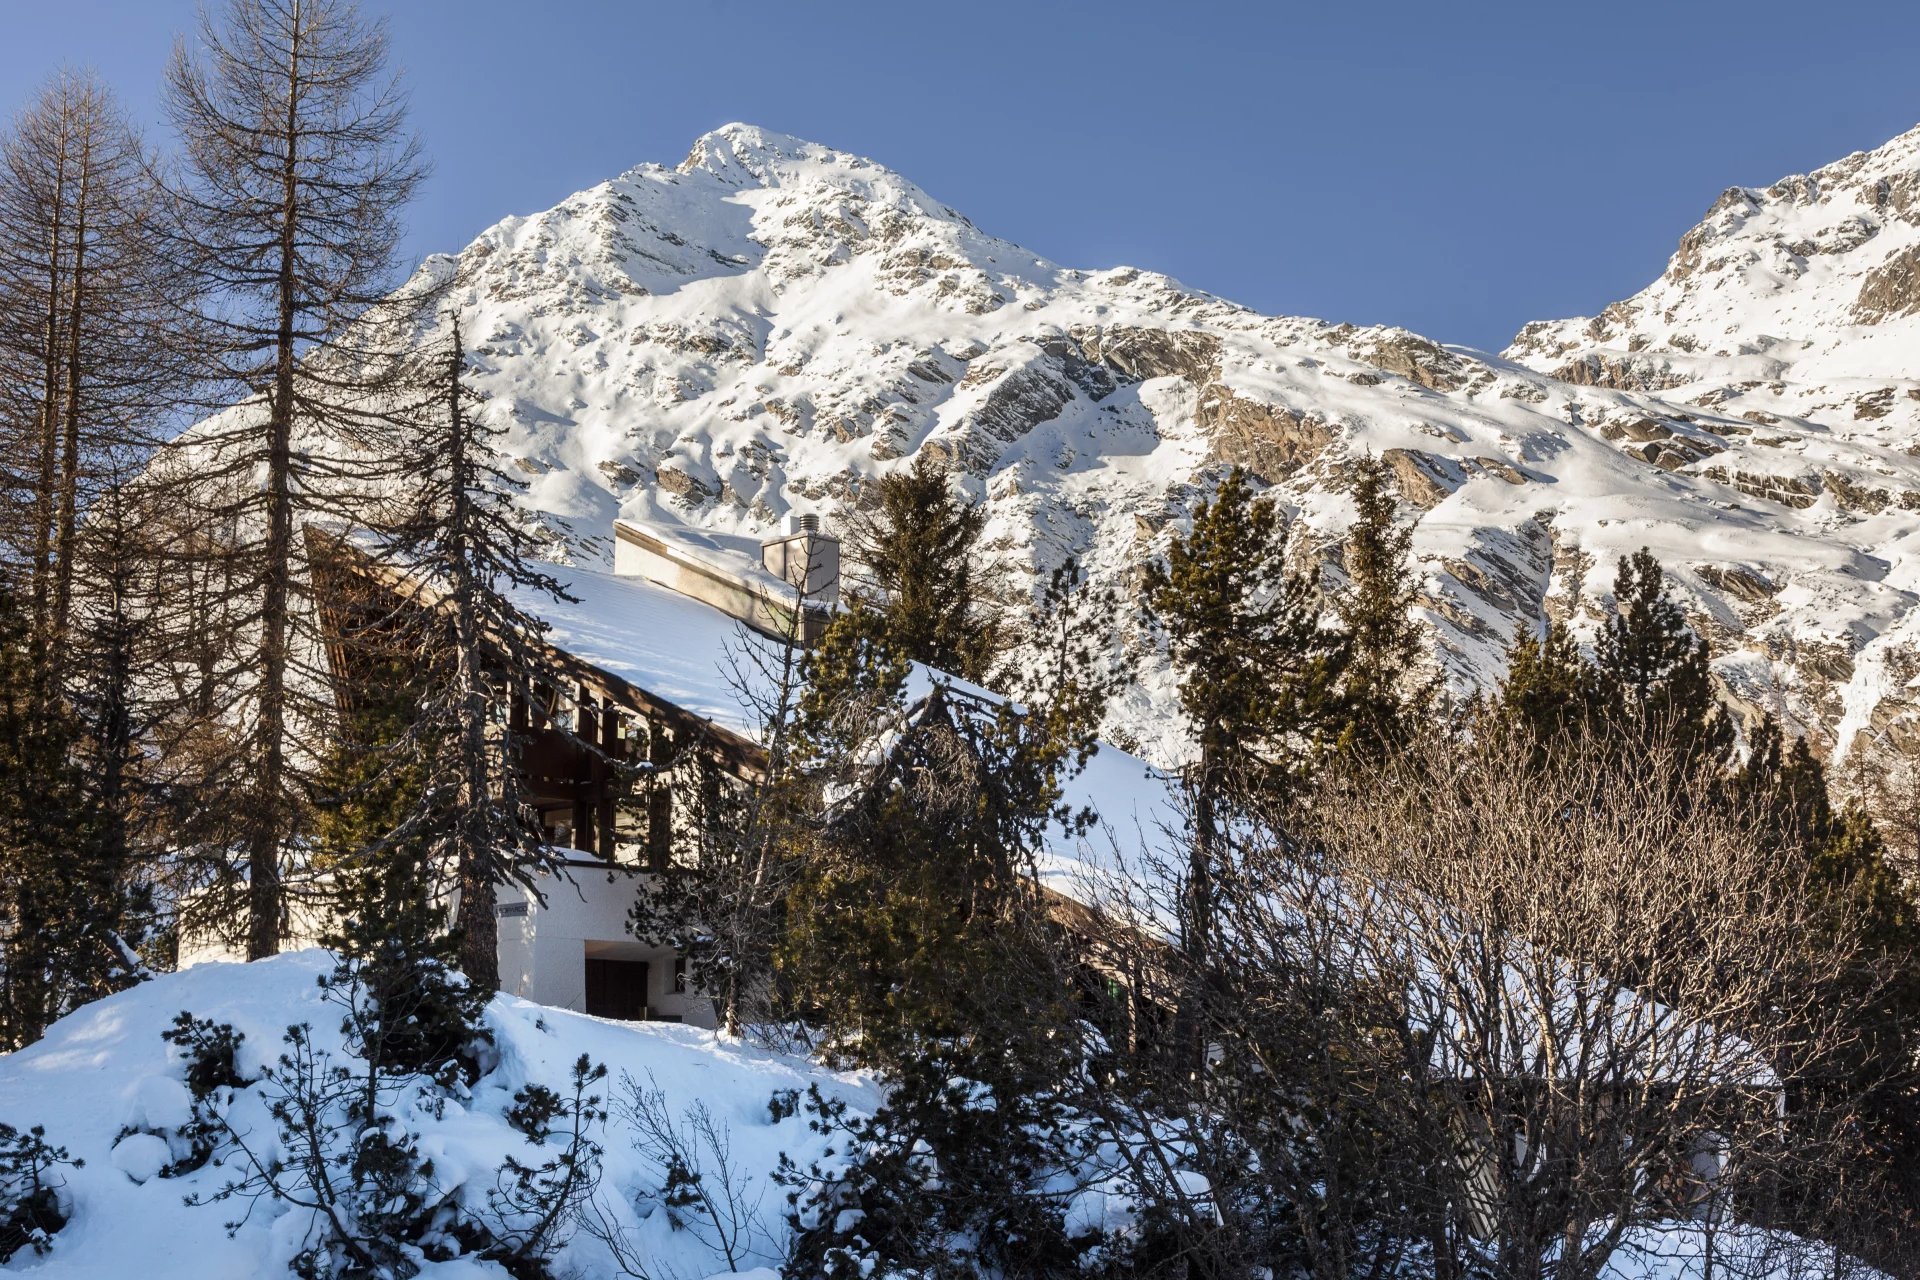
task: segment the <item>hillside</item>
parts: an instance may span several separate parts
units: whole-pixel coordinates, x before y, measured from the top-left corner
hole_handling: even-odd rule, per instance
[[[243,1168],[234,1154],[180,1177],[155,1176],[169,1156],[161,1132],[175,1130],[187,1116],[186,1063],[160,1036],[181,1009],[232,1024],[245,1035],[237,1065],[250,1078],[283,1051],[282,1034],[291,1023],[311,1023],[318,1046],[339,1054],[339,1010],[322,1001],[314,979],[331,966],[325,953],[305,951],[247,965],[201,965],[89,1005],[59,1022],[39,1044],[0,1059],[0,1121],[38,1125],[86,1165],[60,1172],[73,1216],[45,1260],[24,1251],[9,1264],[47,1278],[144,1276],[149,1280],[210,1280],[282,1273],[307,1226],[307,1214],[275,1201],[238,1199],[183,1208],[183,1196],[210,1197]],[[499,1164],[508,1152],[534,1163],[548,1153],[530,1148],[504,1120],[516,1089],[530,1081],[563,1086],[573,1061],[583,1053],[610,1068],[602,1097],[622,1097],[622,1075],[662,1094],[676,1125],[702,1103],[726,1132],[752,1212],[740,1270],[777,1265],[785,1235],[782,1192],[767,1179],[783,1150],[802,1162],[820,1156],[827,1140],[809,1131],[804,1116],[775,1121],[767,1105],[775,1091],[817,1086],[857,1108],[871,1108],[879,1096],[870,1081],[823,1070],[806,1059],[761,1052],[696,1030],[660,1023],[611,1023],[498,996],[486,1021],[495,1038],[493,1066],[465,1099],[435,1116],[398,1101],[436,1167],[436,1183],[474,1211],[483,1210]],[[676,1228],[660,1202],[666,1171],[633,1147],[633,1130],[616,1119],[605,1133],[605,1203],[658,1274],[696,1278],[729,1269],[697,1230]],[[229,1112],[269,1158],[276,1153],[260,1087],[241,1090]],[[619,1275],[597,1242],[583,1236],[561,1261],[566,1274]],[[420,1274],[450,1280],[506,1276],[498,1267],[461,1260],[429,1267]]]
[[[1262,315],[1144,270],[1063,268],[988,234],[904,178],[867,160],[738,124],[702,137],[679,166],[643,165],[533,216],[506,219],[428,271],[462,270],[453,301],[534,506],[552,521],[561,558],[600,560],[614,514],[748,533],[770,530],[790,511],[834,513],[859,498],[865,481],[924,452],[949,463],[988,512],[1009,595],[1068,554],[1122,583],[1193,507],[1223,463],[1246,463],[1275,484],[1323,549],[1347,522],[1342,460],[1367,449],[1391,462],[1412,520],[1436,656],[1458,688],[1495,678],[1514,632],[1554,615],[1589,624],[1618,556],[1647,544],[1667,563],[1736,700],[1786,711],[1829,747],[1906,712],[1904,649],[1920,587],[1908,550],[1920,525],[1920,463],[1905,448],[1920,405],[1908,354],[1919,317],[1908,270],[1920,236],[1920,132],[1773,189],[1725,197],[1653,288],[1595,321],[1530,327],[1504,357],[1447,346],[1405,331]],[[1165,668],[1149,660],[1114,729],[1163,760],[1178,751]]]
[[[245,965],[206,965],[167,975],[83,1008],[55,1025],[38,1045],[0,1058],[0,1123],[38,1126],[85,1165],[56,1171],[69,1221],[42,1258],[25,1249],[4,1266],[51,1280],[135,1276],[148,1280],[234,1280],[280,1273],[312,1225],[308,1212],[270,1199],[236,1199],[183,1207],[183,1197],[211,1197],[242,1168],[234,1152],[184,1176],[157,1176],[188,1113],[187,1063],[160,1035],[182,1008],[244,1032],[237,1065],[249,1077],[283,1050],[281,1035],[291,1023],[310,1022],[317,1047],[338,1054],[338,1009],[321,1001],[314,979],[330,966],[323,952],[303,952]],[[631,1260],[652,1276],[689,1279],[737,1273],[773,1280],[787,1239],[783,1191],[770,1180],[783,1152],[801,1164],[828,1158],[828,1139],[810,1129],[804,1115],[776,1119],[768,1105],[775,1092],[815,1086],[859,1112],[878,1104],[876,1083],[679,1025],[603,1021],[502,996],[485,1019],[496,1041],[489,1068],[464,1099],[451,1100],[436,1114],[398,1097],[392,1107],[420,1136],[420,1151],[435,1163],[435,1186],[471,1211],[480,1211],[506,1154],[537,1162],[551,1151],[528,1147],[504,1120],[515,1090],[528,1081],[563,1084],[571,1063],[583,1053],[610,1068],[604,1092],[620,1099],[626,1077],[659,1094],[672,1124],[685,1125],[698,1105],[706,1107],[729,1144],[736,1188],[750,1211],[733,1267],[695,1216],[669,1211],[666,1168],[636,1148],[634,1126],[619,1111],[593,1134],[606,1149],[599,1211],[622,1230]],[[1604,1280],[1667,1280],[1698,1274],[1704,1238],[1692,1224],[1631,1233]],[[1819,1259],[1788,1239],[1722,1228],[1710,1243],[1722,1261],[1743,1256],[1780,1260],[1781,1276]],[[1125,1201],[1091,1178],[1066,1189],[1084,1223],[1125,1233],[1132,1222]],[[600,1280],[627,1275],[594,1236],[583,1232],[556,1258],[557,1274]],[[263,1087],[240,1089],[224,1110],[268,1159],[275,1155]],[[428,1280],[505,1280],[498,1265],[458,1257],[420,1270]]]

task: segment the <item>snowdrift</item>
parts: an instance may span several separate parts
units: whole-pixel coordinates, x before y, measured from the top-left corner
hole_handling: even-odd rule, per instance
[[[60,1171],[72,1217],[42,1258],[24,1249],[3,1269],[58,1280],[139,1277],[143,1280],[245,1280],[282,1275],[307,1226],[306,1214],[266,1200],[186,1205],[187,1196],[211,1197],[232,1175],[231,1168],[211,1164],[179,1177],[156,1176],[169,1155],[165,1141],[142,1130],[177,1128],[187,1117],[186,1061],[161,1035],[181,1010],[231,1024],[245,1036],[236,1065],[249,1077],[278,1056],[287,1026],[309,1022],[316,1045],[338,1051],[338,1007],[322,1002],[316,980],[333,964],[324,952],[305,951],[247,965],[207,964],[165,976],[87,1007],[60,1021],[38,1045],[0,1059],[0,1122],[38,1126],[85,1165]],[[770,1178],[783,1153],[801,1164],[824,1157],[827,1139],[809,1130],[804,1115],[778,1118],[768,1104],[776,1093],[813,1087],[868,1114],[883,1098],[879,1082],[684,1026],[609,1022],[502,996],[487,1012],[498,1057],[467,1099],[410,1119],[443,1184],[482,1201],[506,1155],[535,1156],[503,1118],[517,1088],[531,1081],[562,1087],[582,1053],[607,1065],[614,1093],[623,1075],[659,1092],[678,1113],[704,1104],[727,1138],[755,1224],[733,1268],[698,1227],[677,1226],[659,1199],[665,1170],[637,1152],[617,1115],[605,1128],[603,1199],[652,1276],[684,1280],[734,1273],[770,1280],[777,1274],[786,1235],[783,1194]],[[1700,1275],[1707,1244],[1697,1226],[1681,1223],[1664,1232],[1640,1233],[1619,1256],[1607,1280],[1679,1280]],[[610,1280],[621,1274],[600,1242],[582,1234],[556,1261],[556,1274]],[[425,1267],[427,1280],[500,1280],[506,1273],[493,1264],[464,1259]],[[1724,1231],[1714,1247],[1722,1256],[1768,1252],[1755,1236]],[[249,1089],[229,1114],[258,1109],[257,1137],[267,1143],[272,1127]],[[1788,1248],[1782,1255],[1804,1266],[1808,1255]]]
[[[279,1054],[287,1026],[308,1021],[318,1045],[338,1050],[338,1009],[321,1001],[316,979],[332,967],[325,952],[306,951],[248,965],[214,964],[194,967],[90,1005],[58,1023],[42,1042],[0,1061],[0,1121],[46,1127],[48,1139],[86,1163],[61,1171],[74,1216],[42,1259],[23,1249],[8,1266],[48,1279],[245,1280],[282,1274],[306,1224],[304,1213],[265,1201],[185,1205],[186,1196],[216,1193],[233,1171],[211,1165],[174,1179],[154,1176],[167,1157],[164,1140],[140,1132],[115,1145],[126,1128],[173,1128],[186,1119],[185,1062],[161,1034],[181,1010],[231,1023],[245,1035],[237,1065],[250,1077]],[[677,1110],[703,1102],[729,1137],[760,1227],[742,1271],[777,1265],[784,1234],[782,1193],[767,1178],[783,1151],[802,1162],[819,1156],[826,1140],[808,1130],[803,1116],[774,1121],[768,1103],[776,1091],[817,1087],[860,1112],[878,1103],[873,1082],[678,1025],[614,1023],[499,996],[488,1013],[499,1059],[464,1105],[450,1104],[441,1117],[415,1116],[424,1152],[433,1158],[439,1182],[482,1200],[506,1154],[535,1155],[503,1118],[516,1089],[530,1081],[561,1087],[581,1053],[606,1064],[616,1093],[622,1073],[661,1092]],[[655,1275],[696,1279],[729,1270],[693,1229],[678,1229],[646,1197],[662,1185],[663,1171],[638,1155],[615,1122],[605,1135],[605,1202],[625,1217],[631,1243]],[[581,1237],[559,1260],[559,1274],[618,1276],[598,1241]],[[506,1275],[496,1266],[464,1260],[429,1266],[422,1274],[434,1280],[472,1280]],[[256,1130],[264,1143],[272,1130],[263,1112]]]

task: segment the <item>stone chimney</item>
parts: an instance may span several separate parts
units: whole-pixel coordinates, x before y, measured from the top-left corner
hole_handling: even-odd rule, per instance
[[[839,539],[822,531],[818,514],[789,515],[786,534],[763,542],[761,546],[762,565],[767,571],[800,591],[810,607],[831,610],[838,602],[841,558]]]

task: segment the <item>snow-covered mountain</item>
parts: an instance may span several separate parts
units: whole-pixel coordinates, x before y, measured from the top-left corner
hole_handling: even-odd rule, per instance
[[[837,513],[874,477],[924,452],[944,460],[987,511],[1011,591],[1071,553],[1105,579],[1125,583],[1229,463],[1247,463],[1279,489],[1339,578],[1334,546],[1352,512],[1343,492],[1344,459],[1368,449],[1392,463],[1415,533],[1437,657],[1460,686],[1493,678],[1514,632],[1552,614],[1590,623],[1618,556],[1646,544],[1663,558],[1716,651],[1730,694],[1752,706],[1784,709],[1829,745],[1905,712],[1920,588],[1920,460],[1910,455],[1920,398],[1920,132],[1763,191],[1733,190],[1683,242],[1666,277],[1596,320],[1530,326],[1503,357],[1442,345],[1403,330],[1261,315],[1145,270],[1064,268],[988,234],[904,178],[863,158],[736,124],[702,137],[679,166],[643,165],[540,214],[503,220],[461,251],[454,305],[535,507],[549,515],[573,557],[600,558],[615,514],[748,533],[773,530],[788,512]],[[1116,726],[1162,757],[1176,751],[1169,677],[1152,661]]]

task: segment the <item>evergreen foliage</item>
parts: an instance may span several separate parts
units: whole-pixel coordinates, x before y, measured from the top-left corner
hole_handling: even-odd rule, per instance
[[[1509,651],[1506,674],[1484,710],[1488,722],[1500,720],[1523,733],[1536,755],[1554,744],[1574,741],[1606,716],[1605,690],[1597,674],[1564,624],[1552,620],[1540,636],[1521,630]]]
[[[321,1047],[308,1023],[287,1028],[283,1051],[257,1082],[239,1082],[231,1061],[239,1038],[231,1029],[183,1012],[167,1036],[189,1051],[195,1106],[191,1137],[195,1154],[220,1152],[235,1171],[211,1195],[189,1197],[188,1204],[274,1200],[309,1213],[312,1227],[290,1268],[302,1280],[414,1275],[423,1263],[464,1253],[475,1230],[454,1190],[437,1185],[434,1164],[407,1123],[413,1111],[440,1108],[478,1077],[475,1048],[490,1037],[479,1020],[484,1004],[459,976],[420,949],[417,915],[374,923],[370,916],[344,923],[336,966],[319,981],[324,1000],[340,1010],[341,1054]],[[275,1129],[271,1137],[235,1127],[222,1100],[233,1087],[259,1087]]]
[[[1661,566],[1645,548],[1620,561],[1614,586],[1615,606],[1596,643],[1594,660],[1606,697],[1615,700],[1646,740],[1662,739],[1694,764],[1711,769],[1723,766],[1734,742],[1733,724],[1719,706],[1712,682],[1707,641],[1693,634],[1680,607],[1667,595]]]
[[[978,683],[989,683],[1005,644],[1002,626],[985,590],[978,544],[985,525],[985,511],[955,494],[945,471],[924,452],[906,469],[891,472],[877,481],[877,500],[871,508],[856,508],[847,529],[847,546],[858,573],[857,586],[848,596],[884,612],[891,643],[905,658]]]
[[[547,665],[537,645],[546,625],[517,605],[510,594],[517,589],[556,599],[568,598],[555,578],[536,564],[534,539],[511,502],[521,486],[502,470],[496,443],[502,429],[475,408],[460,327],[455,323],[445,347],[425,354],[419,382],[426,392],[409,413],[413,508],[382,546],[381,558],[396,577],[395,604],[417,707],[401,745],[418,759],[421,787],[406,829],[420,842],[423,864],[449,876],[459,889],[459,965],[478,990],[489,994],[498,988],[496,885],[515,882],[536,893],[538,874],[558,864],[520,800],[517,748],[510,727],[497,723],[497,709],[534,703],[534,682]]]
[[[830,1155],[846,1154],[845,1163],[800,1165],[784,1159],[775,1181],[786,1187],[793,1242],[785,1276],[853,1280],[874,1275],[907,1275],[956,1280],[983,1275],[1029,1280],[1083,1273],[1102,1237],[1096,1231],[1069,1223],[1066,1198],[1054,1191],[1067,1160],[1073,1076],[1013,1078],[980,1047],[951,1043],[898,1066],[886,1104],[872,1117],[849,1117],[843,1104],[812,1089],[802,1104],[812,1128],[835,1139]]]
[[[1355,747],[1368,750],[1398,739],[1417,717],[1431,708],[1438,694],[1437,678],[1421,674],[1425,653],[1421,628],[1412,615],[1420,584],[1409,563],[1413,526],[1400,524],[1388,465],[1369,453],[1352,462],[1349,490],[1357,514],[1342,543],[1347,585],[1336,601],[1340,625],[1348,636],[1351,651],[1344,682]]]
[[[789,988],[806,994],[812,1018],[859,1060],[877,1065],[911,1060],[924,1044],[995,1034],[1010,1007],[1031,1017],[1067,996],[1047,952],[1033,864],[1049,826],[1082,827],[1091,819],[1064,806],[1061,784],[1089,758],[1113,683],[1092,661],[1093,645],[1112,602],[1092,597],[1071,565],[1054,578],[1036,608],[1032,628],[1053,638],[1032,668],[1020,674],[1011,702],[985,699],[936,679],[927,695],[908,700],[908,664],[887,620],[858,605],[838,617],[807,659],[807,682],[793,734],[796,779],[815,817],[795,830],[798,870],[776,959]]]
[[[1289,525],[1275,500],[1254,494],[1250,474],[1236,467],[1194,513],[1191,531],[1170,543],[1166,563],[1148,566],[1145,587],[1147,620],[1164,635],[1199,760],[1193,771],[1198,792],[1218,797],[1228,785],[1282,789],[1338,745],[1348,714],[1339,687],[1354,654],[1349,638],[1324,623],[1324,603],[1314,578],[1288,568]]]
[[[1613,608],[1602,625],[1590,659],[1563,623],[1549,622],[1543,634],[1518,634],[1509,652],[1507,676],[1480,708],[1483,726],[1491,730],[1500,725],[1523,732],[1537,764],[1580,742],[1612,743],[1617,750],[1642,753],[1654,749],[1675,754],[1688,770],[1714,774],[1728,765],[1735,739],[1733,721],[1721,707],[1712,680],[1708,643],[1691,632],[1681,608],[1668,594],[1660,564],[1644,549],[1618,561]]]
[[[52,1237],[68,1222],[69,1206],[60,1193],[64,1184],[57,1171],[61,1166],[81,1168],[85,1161],[71,1157],[66,1149],[47,1143],[44,1127],[36,1125],[23,1131],[8,1124],[0,1124],[0,1263],[6,1262],[25,1247],[42,1256],[52,1249]]]
[[[572,1065],[568,1090],[564,1095],[543,1084],[530,1084],[518,1090],[506,1119],[531,1146],[552,1152],[547,1159],[531,1165],[509,1154],[487,1199],[491,1243],[481,1256],[500,1263],[517,1280],[548,1280],[551,1259],[581,1225],[600,1180],[602,1148],[591,1134],[607,1118],[602,1096],[590,1091],[606,1078],[606,1068],[583,1055]]]
[[[34,1042],[52,1021],[77,1006],[137,980],[142,967],[120,932],[128,911],[125,850],[84,768],[85,728],[56,688],[25,613],[4,574],[0,574],[0,777],[6,780],[0,788],[0,1044],[11,1050]]]
[[[1215,888],[1226,827],[1235,808],[1255,796],[1285,794],[1299,785],[1317,764],[1350,740],[1349,705],[1340,688],[1353,654],[1349,636],[1323,624],[1323,602],[1315,579],[1288,568],[1288,527],[1274,499],[1255,496],[1248,472],[1235,467],[1194,514],[1190,532],[1171,541],[1165,565],[1149,564],[1143,589],[1147,621],[1163,636],[1176,675],[1193,758],[1184,770],[1192,827],[1178,910],[1187,984],[1179,1012],[1184,1050],[1197,1056],[1205,988],[1206,948],[1214,930]]]

